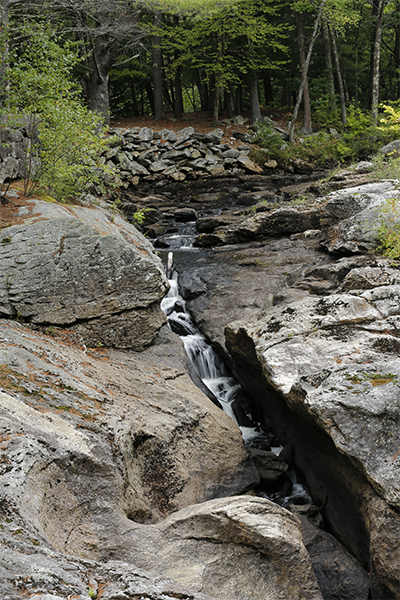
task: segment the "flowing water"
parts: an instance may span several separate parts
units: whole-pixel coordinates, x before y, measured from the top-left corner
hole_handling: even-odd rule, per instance
[[[212,347],[196,326],[186,308],[186,303],[179,293],[177,272],[173,270],[169,274],[170,290],[161,303],[161,307],[167,316],[171,329],[181,337],[188,357],[197,374],[208,389],[219,402],[222,408],[234,421],[240,427],[245,443],[261,435],[262,431],[258,422],[251,426],[247,426],[239,423],[232,406],[242,391],[241,387],[235,379],[230,375],[226,366]],[[171,252],[167,264],[167,272],[172,270],[168,265],[172,263]]]
[[[272,432],[266,431],[253,417],[248,410],[240,412],[240,417],[235,412],[235,408],[245,396],[240,385],[231,375],[226,365],[194,323],[186,307],[186,301],[179,295],[178,274],[173,265],[173,253],[169,251],[166,262],[166,272],[170,285],[169,291],[162,301],[161,307],[167,316],[170,328],[181,337],[187,355],[197,374],[222,409],[240,428],[246,446],[271,450],[278,455],[282,449]],[[259,495],[270,499],[284,506],[288,504],[307,504],[312,502],[308,492],[298,480],[296,472],[292,468],[271,490],[265,489],[258,490]],[[186,245],[183,250],[186,256],[189,249],[194,250],[185,237]]]

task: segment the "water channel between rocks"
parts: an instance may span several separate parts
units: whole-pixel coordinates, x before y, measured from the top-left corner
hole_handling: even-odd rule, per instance
[[[240,385],[230,372],[228,367],[196,325],[186,307],[186,303],[179,291],[179,272],[183,273],[189,264],[202,260],[207,251],[193,247],[195,235],[195,221],[178,225],[178,230],[168,238],[169,251],[162,253],[170,286],[170,290],[163,300],[161,307],[167,316],[169,325],[173,332],[179,335],[183,343],[187,356],[197,375],[206,388],[206,393],[240,428],[244,442],[259,469],[261,481],[256,491],[257,495],[267,498],[283,506],[294,504],[311,504],[312,500],[306,489],[299,480],[299,475],[295,469],[291,468],[278,456],[285,450],[272,433],[253,417],[249,401]]]

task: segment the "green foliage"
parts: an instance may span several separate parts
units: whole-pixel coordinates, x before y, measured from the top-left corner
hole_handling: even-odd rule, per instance
[[[322,167],[332,167],[336,165],[369,158],[377,153],[379,149],[390,141],[400,137],[400,108],[384,105],[379,127],[372,126],[370,115],[353,106],[349,106],[347,125],[343,131],[338,125],[339,134],[331,134],[323,130],[311,135],[307,136],[291,145],[284,144],[281,137],[266,123],[259,123],[256,141],[263,147],[268,149],[268,158],[274,159],[283,165],[287,164],[290,160],[301,159],[315,166]],[[374,160],[383,177],[399,178],[400,159],[387,160],[380,158]],[[259,162],[257,158],[254,153],[253,159]]]
[[[99,135],[99,117],[84,107],[81,102],[76,99],[70,99],[67,103],[61,99],[48,104],[41,113],[38,128],[40,143],[39,153],[41,164],[34,181],[52,192],[57,200],[66,200],[84,192],[87,187],[95,185],[101,187],[104,176],[110,172],[100,160],[100,156],[107,144],[107,138],[103,135]]]
[[[380,222],[378,229],[378,236],[380,241],[380,245],[378,249],[383,255],[395,259],[400,259],[400,201],[396,198],[391,198],[386,200],[385,206],[381,209]]]
[[[286,54],[287,50],[284,41],[288,29],[287,25],[273,21],[273,17],[278,14],[278,8],[269,0],[262,2],[255,0],[238,0],[218,3],[204,3],[203,7],[184,20],[170,22],[166,21],[164,29],[158,32],[161,36],[164,51],[176,57],[170,63],[171,74],[181,66],[203,70],[208,82],[214,84],[216,88],[225,88],[242,83],[249,72],[259,68],[275,68],[285,61],[273,54],[277,53]]]
[[[388,135],[393,139],[398,139],[400,136],[400,107],[399,105],[400,101],[389,104],[381,103],[381,110],[384,112],[379,120],[379,123],[377,129],[383,132]]]
[[[136,210],[133,216],[133,220],[134,224],[141,226],[145,220],[146,216],[146,212],[150,211],[150,209],[148,208],[142,207],[138,204]]]
[[[10,89],[10,105],[7,114],[23,113],[28,116],[29,128],[29,142],[26,149],[24,194],[30,194],[38,188],[46,189],[58,200],[66,200],[82,193],[88,185],[99,184],[107,170],[100,159],[100,155],[106,144],[105,131],[98,117],[86,108],[78,94],[78,90],[73,81],[72,71],[79,61],[76,52],[71,44],[60,45],[52,33],[38,22],[22,25],[20,42],[14,50],[9,71]]]

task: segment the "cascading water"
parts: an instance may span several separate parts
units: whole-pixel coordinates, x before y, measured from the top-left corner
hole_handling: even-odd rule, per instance
[[[239,423],[232,406],[237,397],[238,393],[242,391],[240,386],[234,378],[230,376],[225,365],[193,322],[190,315],[187,311],[184,299],[179,295],[178,282],[178,273],[172,269],[172,253],[169,253],[167,264],[167,276],[169,277],[170,289],[162,301],[161,307],[167,316],[171,329],[181,337],[188,357],[201,380],[219,402],[222,408],[240,428],[245,442],[262,435],[262,431],[259,424],[248,426]]]
[[[169,251],[166,263],[166,273],[171,288],[162,301],[161,307],[167,316],[170,328],[181,337],[188,357],[198,376],[209,391],[212,398],[237,425],[241,431],[245,445],[249,447],[272,451],[278,455],[282,449],[272,432],[266,431],[242,405],[239,418],[234,408],[242,404],[245,397],[241,386],[230,374],[225,364],[196,326],[187,310],[185,300],[179,295],[178,274],[173,265],[174,259],[174,253]],[[291,504],[304,504],[313,503],[307,491],[299,481],[295,470],[291,469],[281,477],[271,489],[266,489],[262,486],[257,490],[257,494],[284,506]],[[172,236],[168,236],[168,246],[179,252],[181,269],[197,251],[192,245],[194,228],[192,222],[184,226],[180,226],[178,231]]]

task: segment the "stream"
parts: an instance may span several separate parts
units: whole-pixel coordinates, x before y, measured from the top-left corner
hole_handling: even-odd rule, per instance
[[[272,432],[267,430],[252,414],[251,405],[241,386],[231,373],[228,367],[196,325],[187,309],[185,301],[179,292],[179,270],[183,271],[188,262],[200,261],[205,251],[194,247],[193,242],[195,235],[195,222],[180,224],[177,231],[169,239],[169,248],[174,249],[164,253],[165,268],[170,287],[169,291],[160,305],[167,317],[171,330],[181,337],[188,358],[201,381],[206,387],[212,400],[237,424],[241,431],[245,446],[249,449],[271,452],[278,457],[284,449]],[[255,490],[257,495],[267,498],[282,506],[293,504],[311,504],[312,500],[307,490],[300,480],[301,476],[296,469],[290,468],[286,473],[282,473],[273,483],[267,484],[263,482]]]

